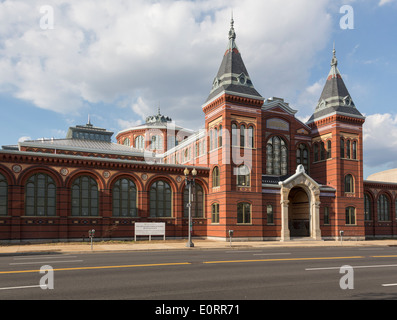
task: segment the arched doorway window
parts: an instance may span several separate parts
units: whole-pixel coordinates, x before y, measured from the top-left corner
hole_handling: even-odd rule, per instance
[[[167,182],[159,180],[153,183],[150,189],[150,217],[172,217],[172,211],[171,207],[172,201],[172,191],[170,186]]]
[[[200,185],[196,183],[192,189],[192,200],[191,213],[193,218],[204,218],[204,194],[203,189]],[[188,188],[184,188],[183,209],[184,207],[184,217],[189,217],[188,210],[189,196],[189,192]]]
[[[310,211],[309,198],[306,192],[303,188],[299,187],[294,187],[289,194],[289,219],[288,223],[291,237],[310,237]]]
[[[1,173],[0,176],[0,216],[5,216],[9,213],[7,213],[8,209],[8,184],[6,179]]]
[[[137,191],[135,183],[129,179],[124,178],[118,180],[114,185],[112,190],[113,208],[113,216],[118,217],[137,217]]]
[[[81,176],[73,181],[72,186],[72,216],[99,216],[99,196],[98,185],[96,181],[92,178],[88,176]]]
[[[26,184],[26,191],[25,214],[28,216],[56,216],[56,186],[54,180],[50,176],[46,174],[39,173],[30,177]]]

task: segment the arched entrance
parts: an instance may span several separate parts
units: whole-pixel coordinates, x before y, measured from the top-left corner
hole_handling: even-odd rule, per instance
[[[319,216],[320,200],[320,186],[310,177],[306,174],[303,166],[299,164],[295,174],[284,181],[280,182],[279,181],[281,197],[281,241],[289,241],[291,236],[310,237],[316,240],[321,240],[320,220]]]
[[[310,208],[309,197],[303,188],[299,187],[294,187],[289,194],[289,210],[288,221],[290,233],[290,237],[310,237]]]

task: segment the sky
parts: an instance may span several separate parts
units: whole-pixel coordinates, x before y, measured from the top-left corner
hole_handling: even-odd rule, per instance
[[[208,96],[228,42],[231,15],[233,11],[238,46],[255,87],[264,98],[281,97],[298,111],[297,118],[306,121],[314,111],[329,72],[334,42],[340,72],[358,110],[367,117],[364,126],[364,179],[373,173],[397,167],[397,18],[397,0],[189,0],[0,0],[0,146],[11,145],[27,139],[52,138],[65,138],[69,126],[87,123],[88,115],[92,124],[115,132],[113,142],[117,132],[145,122],[145,117],[156,114],[161,107],[161,113],[172,118],[178,125],[194,130],[200,129],[204,124],[203,104]]]

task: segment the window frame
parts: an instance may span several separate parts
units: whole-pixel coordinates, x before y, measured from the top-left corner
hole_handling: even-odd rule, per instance
[[[83,176],[76,177],[73,181],[71,185],[71,213],[73,217],[100,217],[99,204],[99,185],[95,179],[88,175],[81,175]],[[74,205],[74,200],[76,200],[74,196],[74,187],[78,187],[78,206]],[[88,189],[86,191],[82,189],[83,184],[85,183],[84,179],[87,179]],[[92,196],[94,188],[96,192],[96,203]],[[79,214],[75,214],[74,210],[77,206]],[[88,210],[87,214],[83,214],[84,209]],[[84,203],[85,202],[89,205],[85,207]],[[86,193],[88,197],[84,197],[84,193]],[[96,207],[92,205],[95,203]],[[96,214],[92,214],[95,213],[95,208],[96,210]]]
[[[248,225],[252,224],[252,207],[251,203],[245,202],[241,202],[237,204],[237,224],[243,225]]]
[[[135,183],[131,178],[122,177],[115,182],[112,187],[112,217],[138,217],[137,188]],[[123,182],[127,182],[127,190],[123,190]],[[123,210],[127,210],[126,214],[123,213]],[[116,195],[119,195],[118,199],[117,200]],[[120,204],[117,208],[116,204]],[[127,204],[126,208],[124,204]],[[125,195],[127,197],[125,200]],[[119,212],[116,214],[117,210]]]

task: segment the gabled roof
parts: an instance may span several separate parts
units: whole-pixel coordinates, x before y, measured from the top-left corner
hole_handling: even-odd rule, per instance
[[[209,96],[205,102],[209,102],[221,94],[225,93],[235,95],[246,97],[251,97],[264,100],[254,87],[250,77],[243,61],[239,50],[235,41],[236,35],[234,28],[234,21],[232,17],[231,24],[231,28],[229,32],[229,43],[218,72],[214,80],[212,89]]]
[[[336,57],[336,51],[334,48],[333,53],[333,57],[331,63],[331,69],[329,73],[323,90],[314,113],[308,122],[308,124],[326,117],[336,114],[350,116],[355,118],[366,119],[357,109],[343,80],[340,72],[338,68],[338,61]]]

